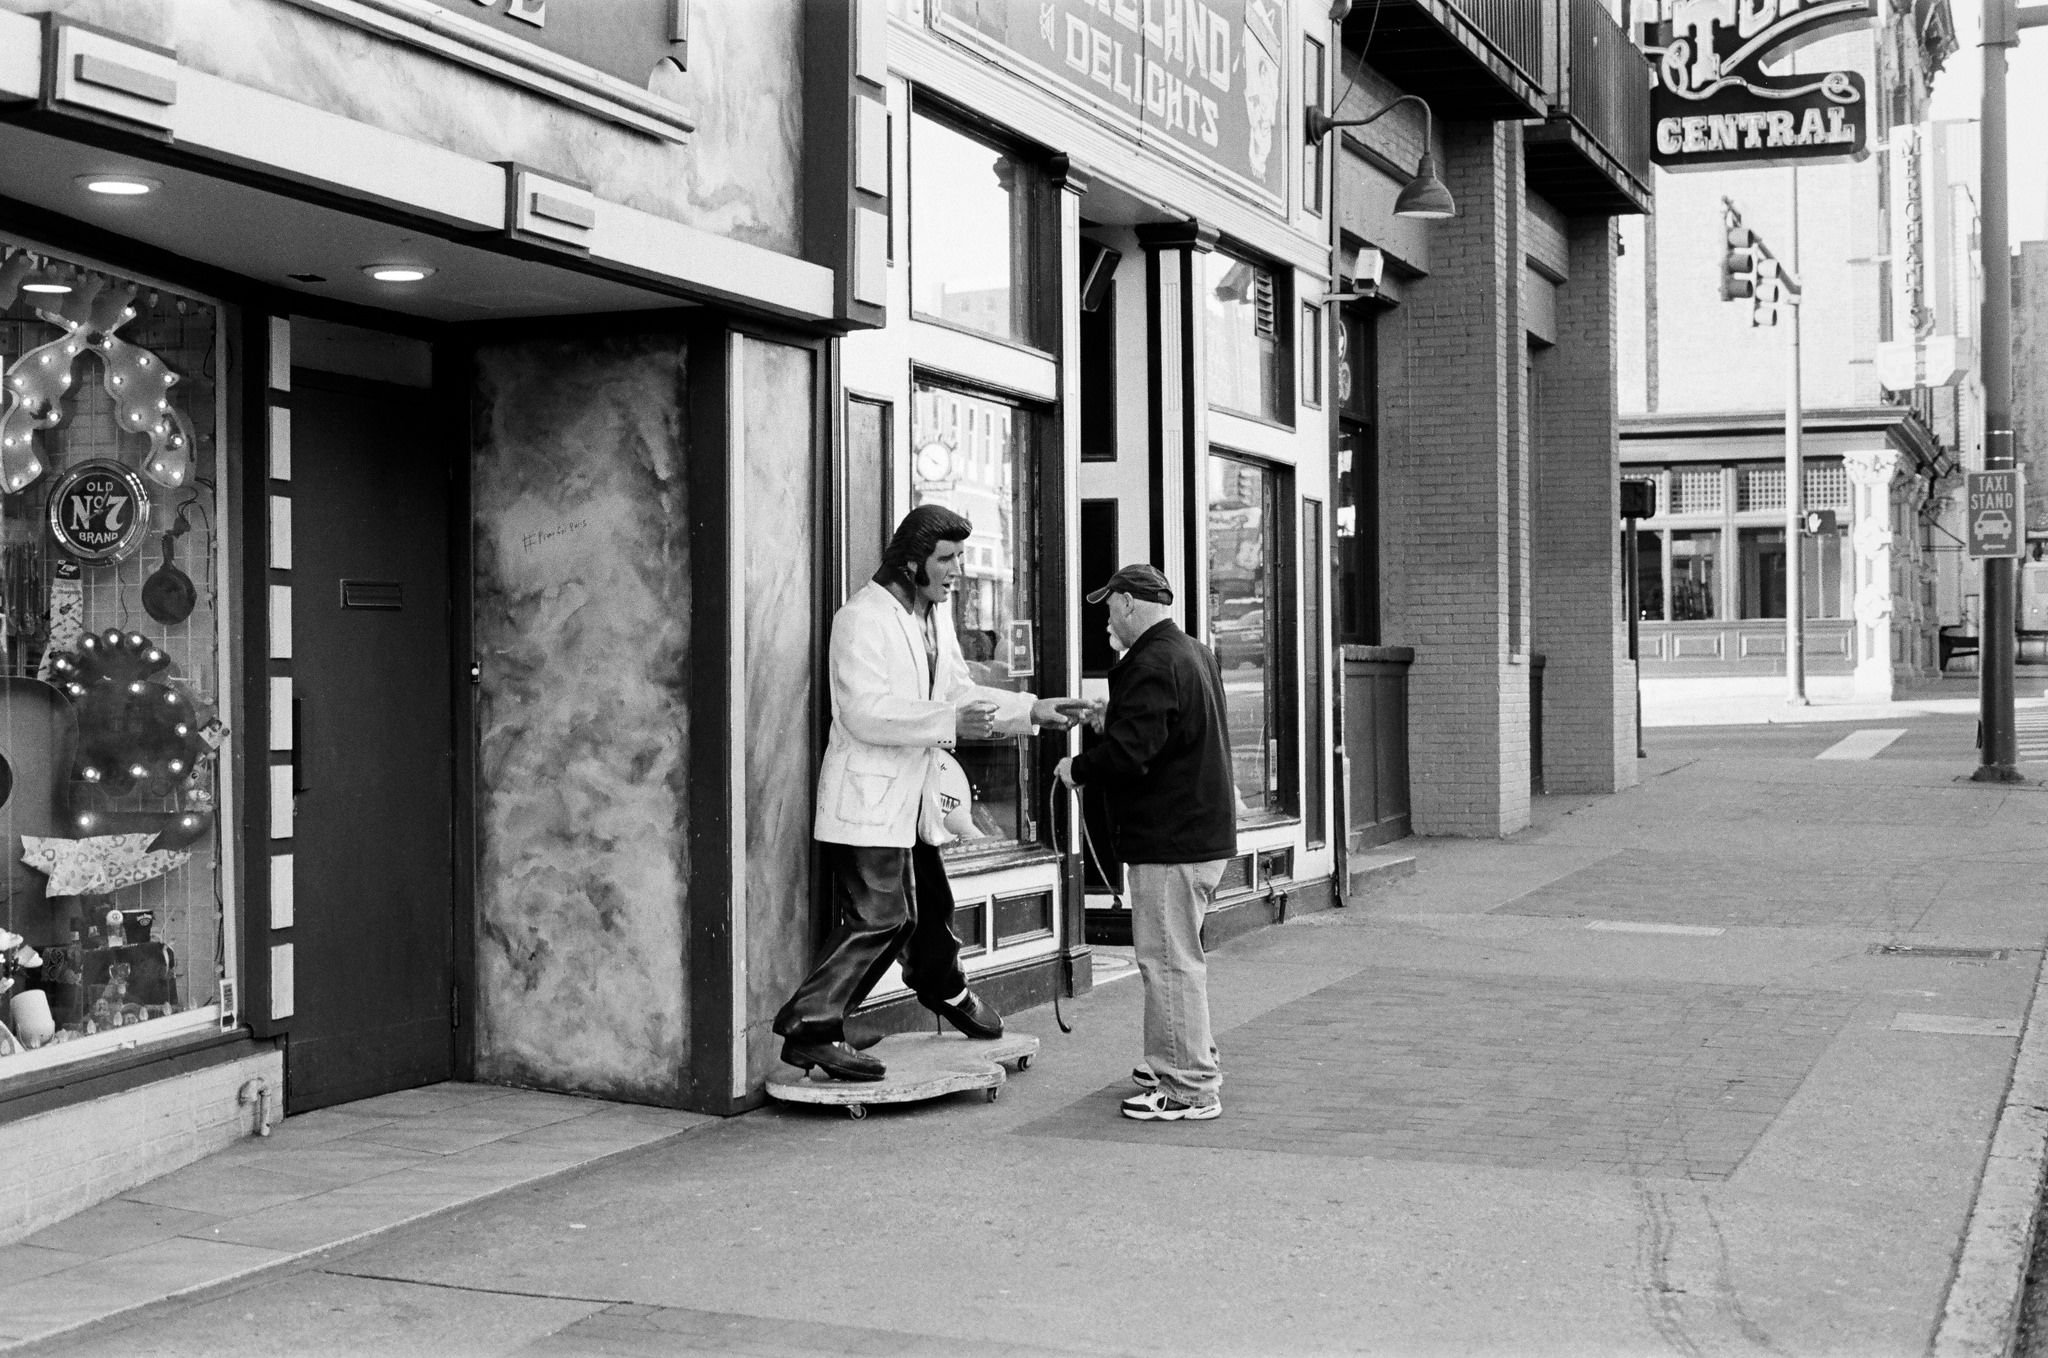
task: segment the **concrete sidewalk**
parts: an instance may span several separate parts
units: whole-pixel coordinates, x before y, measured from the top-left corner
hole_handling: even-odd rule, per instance
[[[1963,749],[1925,759],[1695,758],[1667,732],[1639,790],[1611,798],[1545,798],[1536,829],[1505,842],[1418,841],[1418,872],[1353,904],[1236,939],[1212,958],[1214,1007],[1226,1071],[1225,1117],[1204,1124],[1131,1124],[1115,1114],[1138,1044],[1140,984],[1114,980],[1070,1007],[1071,1037],[1038,1010],[1010,1022],[1045,1039],[1041,1057],[991,1104],[962,1097],[850,1119],[811,1108],[775,1108],[695,1130],[219,1289],[103,1322],[47,1350],[83,1354],[651,1354],[672,1352],[994,1354],[1922,1355],[1929,1351],[1971,1222],[2031,1208],[2025,1175],[1985,1174],[2048,935],[2048,791],[1957,781]]]
[[[1902,683],[1891,701],[1877,702],[1856,699],[1837,685],[1811,684],[1808,703],[1798,707],[1787,702],[1784,677],[1700,680],[1649,678],[1642,682],[1642,718],[1645,729],[1698,726],[1783,724],[1854,721],[1877,725],[1922,715],[1976,715],[1979,710],[1978,676],[1973,673],[1955,673]],[[2023,708],[2048,707],[2048,673],[2031,666],[2016,671],[2016,705]]]

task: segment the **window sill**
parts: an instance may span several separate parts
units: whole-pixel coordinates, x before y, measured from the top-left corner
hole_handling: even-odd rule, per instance
[[[1244,411],[1220,405],[1212,404],[1209,408],[1212,412],[1243,420],[1292,434],[1297,428],[1294,420],[1282,420],[1271,416]]]
[[[1240,836],[1248,832],[1263,831],[1301,824],[1302,818],[1298,812],[1260,812],[1239,820],[1234,828]]]
[[[1009,845],[984,849],[941,849],[942,858],[949,872],[981,873],[1047,864],[1058,864],[1062,858],[1044,845]]]
[[[913,321],[952,333],[998,345],[1047,361],[1054,361],[1055,355],[1048,350],[1024,340],[996,335],[970,326],[913,310],[910,317]]]

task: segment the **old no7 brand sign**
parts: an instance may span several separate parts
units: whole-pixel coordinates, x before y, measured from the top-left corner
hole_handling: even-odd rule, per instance
[[[2017,558],[2022,555],[2025,538],[2021,471],[2013,469],[1966,473],[1966,530],[1968,555],[1973,558]]]

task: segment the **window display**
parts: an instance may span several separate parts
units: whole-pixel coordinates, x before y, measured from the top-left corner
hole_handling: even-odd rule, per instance
[[[956,633],[974,683],[1016,691],[1033,690],[1037,677],[1036,609],[1037,605],[1036,515],[1026,413],[1012,404],[919,381],[914,390],[912,506],[936,501],[968,517],[975,531],[963,546],[961,574],[951,597]],[[1035,740],[1000,735],[987,741],[962,741],[955,752],[973,787],[975,822],[983,837],[949,847],[949,853],[986,851],[1036,842],[1040,837],[1031,790],[1037,786]]]
[[[0,1080],[74,1057],[215,1023],[233,987],[218,779],[226,731],[218,712],[225,669],[218,540],[219,318],[212,304],[16,244],[0,249],[0,693],[0,816],[8,857],[0,903]]]

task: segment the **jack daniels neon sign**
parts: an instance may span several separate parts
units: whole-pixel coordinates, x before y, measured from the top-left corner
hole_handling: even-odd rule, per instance
[[[1652,61],[1653,160],[1669,170],[1800,164],[1861,158],[1867,153],[1868,105],[1864,76],[1845,70],[1772,75],[1762,69],[1810,43],[1846,29],[1866,26],[1877,20],[1877,0],[1676,0],[1668,19],[1644,27],[1644,50]]]

